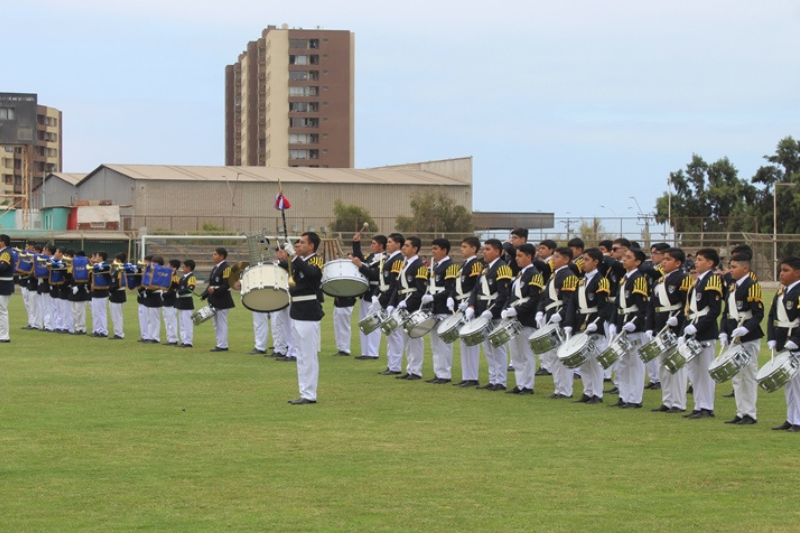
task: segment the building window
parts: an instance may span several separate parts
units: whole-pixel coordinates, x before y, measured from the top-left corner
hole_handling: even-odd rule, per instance
[[[309,48],[309,41],[305,39],[290,39],[289,42],[289,48],[304,49]]]
[[[16,120],[15,113],[15,108],[0,107],[0,120]]]
[[[290,127],[297,128],[319,128],[319,119],[315,118],[291,118],[290,121]]]
[[[289,65],[309,65],[309,56],[305,55],[289,55]]]
[[[308,159],[309,157],[309,150],[289,150],[289,158],[292,159]]]
[[[310,39],[308,45],[309,43],[309,48],[310,48],[314,49],[319,48],[319,39]]]
[[[289,71],[289,79],[295,81],[306,81],[310,80],[313,81],[318,79],[318,71]]]
[[[323,91],[327,91],[328,90],[328,86],[323,86]]]
[[[289,96],[317,96],[319,90],[318,86],[289,86]]]
[[[316,102],[291,102],[289,105],[289,112],[318,112],[319,108],[319,104]]]

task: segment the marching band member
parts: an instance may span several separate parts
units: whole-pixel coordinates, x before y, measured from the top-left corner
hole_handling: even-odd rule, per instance
[[[603,260],[603,254],[596,248],[590,248],[584,252],[580,262],[574,260],[571,265],[579,266],[584,275],[579,281],[577,289],[569,300],[567,306],[564,331],[568,334],[575,331],[591,335],[599,353],[606,348],[605,328],[613,316],[613,306],[607,301],[610,294],[610,284],[608,279],[599,274],[598,267]],[[595,357],[591,357],[580,367],[584,393],[576,403],[587,403],[594,404],[603,402],[603,368]]]
[[[13,262],[10,248],[11,240],[9,236],[5,234],[0,234],[0,343],[10,343],[9,316],[9,304],[11,296],[14,292],[14,262]]]
[[[94,252],[91,258],[93,265],[92,269],[91,294],[92,325],[93,329],[90,337],[108,337],[107,320],[107,308],[106,306],[109,295],[110,279],[110,267],[106,262],[108,254],[104,251]]]
[[[228,254],[225,248],[220,247],[215,249],[212,255],[215,266],[209,277],[208,298],[209,304],[217,310],[212,318],[215,334],[216,346],[209,351],[214,352],[228,351],[228,311],[235,306],[228,282],[231,270],[226,260]]]
[[[654,286],[663,276],[663,267],[661,266],[664,256],[664,251],[671,247],[666,243],[656,243],[650,246],[650,258],[645,261],[640,269],[645,276],[648,282],[648,288],[651,293]],[[649,379],[649,383],[645,388],[649,390],[661,390],[661,366],[657,357],[646,363],[646,372]]]
[[[548,282],[555,269],[553,263],[554,252],[557,247],[557,243],[550,239],[545,239],[538,245],[536,258],[534,258],[533,264],[542,275],[545,286]],[[534,375],[540,376],[548,376],[552,375],[551,360],[548,354],[542,354],[546,357],[539,356],[539,368]]]
[[[45,317],[46,313],[45,306],[45,296],[49,296],[49,285],[47,282],[48,273],[46,265],[47,260],[43,246],[37,244],[35,247],[36,252],[34,255],[34,280],[30,283],[35,286],[34,301],[34,310],[35,316],[34,323],[34,327],[41,331],[45,331]]]
[[[719,263],[719,256],[716,250],[709,248],[702,248],[696,252],[695,266],[698,274],[697,282],[689,293],[687,317],[683,331],[684,337],[692,336],[703,345],[702,352],[687,363],[689,379],[693,386],[694,410],[684,417],[692,419],[714,417],[714,401],[715,383],[707,371],[714,358],[717,338],[719,333],[717,323],[721,310],[721,302],[723,287],[721,277],[714,272]]]
[[[113,340],[119,340],[124,339],[125,335],[124,333],[123,306],[127,300],[125,279],[124,274],[124,265],[127,261],[127,257],[125,253],[119,253],[115,255],[115,269],[110,272],[111,280],[109,288],[109,306],[114,335],[108,337]]]
[[[406,241],[400,233],[392,233],[388,237],[385,257],[379,265],[379,282],[378,291],[372,300],[372,308],[380,307],[388,310],[390,300],[398,282],[398,277],[403,265],[403,256],[400,250]],[[401,332],[397,329],[387,336],[387,369],[378,373],[384,375],[396,375],[401,374],[402,357],[405,346]]]
[[[638,268],[646,258],[644,252],[639,248],[625,250],[622,259],[622,264],[626,271],[624,277],[620,280],[616,303],[615,331],[626,331],[632,347],[620,357],[617,368],[619,395],[618,402],[611,407],[634,408],[641,408],[644,385],[644,364],[638,353],[638,349],[644,342],[644,335],[648,295],[647,281]]]
[[[146,287],[144,293],[144,304],[146,316],[147,329],[147,339],[146,343],[155,344],[160,344],[161,319],[160,317],[163,304],[162,290]],[[151,279],[155,279],[155,266],[164,267],[164,260],[162,256],[154,255],[151,260],[150,268],[153,272]],[[146,280],[143,275],[143,286]]]
[[[405,239],[402,249],[402,253],[405,258],[398,276],[387,310],[390,315],[396,309],[404,309],[410,314],[420,309],[422,296],[426,292],[428,280],[428,270],[427,266],[418,255],[421,244],[420,239],[412,236]],[[417,380],[422,378],[422,369],[424,349],[424,341],[423,337],[415,338],[410,338],[403,327],[398,327],[403,344],[406,348],[407,365],[405,374],[396,377],[396,379]]]
[[[788,350],[793,353],[800,349],[800,257],[790,255],[781,261],[779,278],[782,286],[775,295],[769,315],[767,324],[768,346],[773,352],[777,351]],[[781,425],[773,428],[773,430],[785,430],[793,432],[800,432],[800,372],[785,385],[785,395],[787,407],[787,420]]]
[[[195,261],[188,259],[183,261],[183,274],[180,279],[177,291],[177,297],[175,306],[177,310],[180,329],[180,334],[181,342],[176,346],[179,348],[189,348],[193,347],[193,326],[192,315],[194,308],[193,294],[196,284],[196,279],[194,274],[194,270],[196,266]]]
[[[613,241],[609,240],[601,241],[599,248],[602,252],[604,247],[609,252],[604,254],[604,261],[598,268],[601,274],[609,280],[611,295],[608,300],[616,308],[616,296],[619,291],[619,284],[621,279],[624,278],[626,271],[621,261],[625,253],[631,246],[630,241],[624,238],[618,238]],[[619,359],[606,370],[604,376],[604,381],[610,381],[613,372],[613,378],[614,388],[603,392],[614,394],[619,394],[618,379],[618,373]],[[616,326],[613,322],[606,328],[607,340],[609,344],[616,334]]]
[[[758,388],[756,378],[758,371],[758,360],[763,334],[761,323],[764,317],[764,310],[761,285],[750,277],[751,256],[743,253],[732,256],[730,263],[730,275],[733,281],[728,287],[725,310],[722,316],[719,338],[721,344],[724,348],[738,339],[742,347],[749,356],[749,361],[732,379],[736,402],[737,414],[733,419],[724,422],[729,424],[750,425],[757,423],[756,401]]]
[[[573,259],[570,263],[570,268],[577,277],[579,278],[583,277],[584,271],[583,266],[585,243],[581,238],[576,237],[569,240],[567,245],[572,251],[572,255]]]
[[[515,378],[515,387],[505,392],[509,394],[528,395],[534,393],[535,356],[528,340],[535,327],[535,316],[541,292],[544,285],[542,276],[533,265],[533,259],[536,253],[535,247],[527,242],[517,246],[515,262],[520,269],[512,283],[507,307],[501,312],[501,319],[516,318],[522,326],[521,332],[509,341],[512,362]]]
[[[370,246],[370,253],[365,259],[361,250],[361,233],[357,233],[353,238],[352,244],[353,248],[352,261],[358,268],[360,273],[368,279],[369,289],[360,297],[359,310],[359,322],[369,315],[373,296],[377,296],[380,276],[379,267],[384,258],[388,239],[383,235],[377,235],[372,238]],[[381,334],[380,328],[368,334],[360,332],[361,355],[354,357],[360,360],[376,360],[378,357]]]
[[[442,238],[437,238],[432,241],[432,253],[427,292],[422,297],[422,305],[432,304],[432,310],[438,322],[451,314],[446,303],[454,286],[458,270],[458,265],[454,264],[448,255],[451,247],[449,240]],[[430,333],[430,339],[434,370],[434,378],[426,381],[435,384],[443,384],[452,382],[452,369],[453,345],[445,343],[439,336],[435,326]]]
[[[480,242],[474,235],[461,240],[461,254],[464,260],[456,276],[454,285],[446,302],[447,309],[453,311],[457,303],[459,311],[464,311],[469,304],[469,298],[483,270],[483,263],[477,256],[477,251],[480,246]],[[469,346],[464,343],[463,339],[459,339],[460,345],[462,380],[453,385],[463,387],[479,386],[479,362],[480,350],[479,346]]]
[[[685,318],[684,311],[688,293],[695,282],[682,268],[685,258],[685,252],[679,248],[669,248],[663,251],[663,257],[660,262],[663,274],[652,290],[649,302],[646,325],[646,339],[652,339],[653,335],[667,327],[677,338]],[[659,366],[659,381],[661,385],[662,403],[658,408],[652,409],[652,412],[678,413],[686,411],[686,396],[687,370],[685,366],[681,368],[673,375],[663,364],[663,354],[654,359]]]
[[[53,330],[57,333],[67,333],[66,312],[67,306],[65,296],[63,292],[66,281],[66,275],[67,267],[63,260],[63,250],[60,248],[56,248],[49,266],[49,273],[48,282],[50,286],[50,296],[52,300],[53,312]]]
[[[332,354],[338,356],[351,356],[351,321],[353,309],[356,301],[356,297],[334,297],[333,323],[334,329],[334,339],[337,349],[337,353]]]
[[[19,276],[19,282],[28,320],[26,325],[21,329],[35,329],[35,309],[36,279],[33,274],[33,270],[35,254],[35,248],[33,243],[29,241],[25,245],[25,249],[23,253],[24,257],[20,257],[16,271]]]
[[[178,275],[178,271],[181,267],[181,260],[174,259],[170,259],[168,263],[172,270],[172,274],[169,288],[163,292],[163,301],[162,314],[166,335],[166,341],[163,345],[178,346],[178,325],[177,310],[175,305],[177,298],[177,289],[181,279]]]
[[[493,326],[497,326],[501,317],[501,313],[510,295],[511,282],[513,277],[509,266],[500,259],[502,244],[498,239],[489,239],[484,242],[483,255],[484,269],[470,296],[469,305],[465,311],[465,316],[469,320],[476,316],[489,319]],[[495,348],[488,340],[484,340],[483,346],[489,372],[489,381],[486,385],[477,388],[495,391],[507,389],[507,356],[504,348]]]
[[[53,290],[50,280],[50,266],[56,251],[56,247],[52,245],[44,246],[43,255],[45,259],[45,275],[42,280],[46,289],[42,298],[44,313],[44,331],[51,332],[55,331],[55,325],[54,312],[55,306]]]
[[[576,289],[578,280],[569,267],[572,257],[572,250],[567,247],[557,247],[554,252],[552,258],[553,271],[545,287],[544,293],[540,299],[535,318],[539,329],[549,323],[560,324],[566,315],[566,304]],[[555,399],[571,398],[573,394],[573,371],[565,367],[559,360],[557,356],[557,350],[553,349],[539,356],[542,367],[549,368],[553,376],[554,384],[554,393],[548,398]]]
[[[320,290],[323,263],[321,258],[315,254],[321,241],[315,232],[305,232],[294,246],[287,242],[284,249],[277,252],[281,267],[288,270],[291,259],[291,274],[296,284],[290,290],[292,302],[290,309],[293,333],[297,351],[297,368],[300,397],[287,403],[295,405],[312,404],[317,403],[317,392],[319,369],[317,353],[320,342],[320,322],[324,315],[318,294]]]
[[[87,315],[87,308],[91,299],[91,295],[89,290],[90,276],[90,261],[83,250],[74,253],[72,267],[72,276],[74,284],[70,298],[70,303],[73,325],[73,335],[83,335],[87,333],[86,317]]]
[[[144,285],[144,274],[148,269],[153,257],[152,255],[146,255],[143,260],[144,264],[142,272],[142,282],[137,289],[137,311],[140,333],[140,339],[136,342],[146,343],[150,343],[149,333],[150,329],[148,320],[149,318],[146,305],[146,289]]]
[[[510,239],[511,249],[508,250],[509,256],[507,262],[515,278],[522,268],[516,263],[516,252],[519,248],[519,247],[528,242],[529,231],[525,228],[514,228],[510,234]]]
[[[62,259],[65,264],[64,279],[64,283],[61,288],[59,297],[61,301],[59,302],[62,315],[63,315],[62,324],[64,333],[74,334],[74,318],[72,312],[70,300],[77,285],[74,279],[73,272],[74,250],[68,249],[63,251]]]

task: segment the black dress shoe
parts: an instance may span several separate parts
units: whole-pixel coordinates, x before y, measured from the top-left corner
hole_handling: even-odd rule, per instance
[[[438,378],[436,377],[424,381],[427,383],[433,383],[437,382]]]
[[[495,384],[495,386],[491,389],[494,391],[504,391],[508,388],[504,385],[500,384]]]
[[[265,350],[254,349],[249,352],[247,352],[247,355],[264,355],[266,354],[266,350]]]
[[[210,349],[210,352],[224,352],[228,351],[228,348],[217,347],[213,347],[215,348]]]
[[[397,375],[401,374],[401,371],[393,371],[387,368],[387,369],[381,372],[378,372],[378,374],[383,375]]]
[[[153,344],[159,344],[160,342],[159,340],[155,339],[150,339],[146,341],[146,343]]]
[[[143,339],[139,339],[135,342],[144,343],[148,343],[149,339],[145,339],[141,338]]]
[[[12,341],[9,339],[2,339],[4,340],[0,340],[0,343],[9,343]]]
[[[349,357],[351,354],[340,350],[335,354],[332,355],[336,356],[345,356]]]
[[[588,404],[598,404],[603,403],[603,399],[602,398],[597,396],[593,396],[587,403]]]
[[[735,391],[730,392],[732,393],[722,395],[722,397],[727,398],[735,398]]]
[[[304,398],[297,398],[299,399],[287,401],[287,403],[294,405],[314,404],[317,403],[315,400],[312,400]]]
[[[743,419],[737,415],[733,419],[724,421],[725,424],[737,424]]]
[[[537,376],[548,376],[552,375],[552,373],[546,369],[541,367],[535,372],[536,377]]]
[[[629,409],[634,408],[638,409],[642,408],[642,403],[639,403],[627,402],[620,406],[620,408],[625,409]]]
[[[518,387],[516,386],[511,389],[506,391],[505,393],[508,394],[520,394],[522,390]]]
[[[665,412],[669,411],[670,408],[663,404],[656,408],[651,410],[651,412]]]
[[[123,337],[118,335],[114,335],[114,336],[109,338],[109,340],[122,340],[125,338]],[[73,333],[73,335],[80,335],[80,333],[76,333]]]
[[[175,346],[179,343],[175,342],[165,342],[167,343],[163,343],[163,345],[168,346]]]
[[[616,386],[611,389],[607,390],[604,390],[604,393],[607,394],[619,394],[619,390]]]
[[[507,368],[507,372],[515,372],[515,367],[514,369],[513,365],[509,365]]]
[[[421,380],[423,376],[414,374],[408,374],[408,377],[404,378],[407,380]]]
[[[772,430],[780,431],[781,430],[788,430],[793,427],[792,426],[788,421],[785,421],[782,425],[775,427],[772,428]]]
[[[683,413],[687,410],[673,406],[666,412],[670,414],[680,413]]]
[[[662,387],[660,382],[650,383],[650,384],[650,390],[661,390]]]
[[[444,384],[451,383],[452,380],[451,379],[443,378],[437,378],[436,380],[431,383],[438,384]]]
[[[535,390],[527,388],[522,388],[518,394],[521,395],[533,395]]]
[[[477,387],[481,384],[476,380],[467,380],[463,382],[459,386],[463,388],[476,387]]]
[[[701,409],[690,414],[687,418],[692,419],[713,418],[715,415],[713,411],[705,409]]]
[[[737,421],[737,425],[753,425],[757,423],[757,420],[753,418],[748,415],[745,415],[738,423]]]
[[[588,403],[591,399],[592,397],[585,394],[583,394],[580,399],[573,402],[574,403]]]
[[[787,430],[787,431],[792,432],[800,432],[800,425],[793,425],[792,427]]]
[[[37,329],[32,326],[28,325],[25,326],[20,329],[26,330],[35,329]]]
[[[283,358],[287,356],[287,354],[279,352],[271,352],[273,353],[269,354],[269,357],[278,358]]]
[[[683,418],[689,418],[693,415],[698,414],[702,411],[700,410],[693,410],[692,412],[687,414],[683,415]]]
[[[625,403],[620,397],[617,402],[613,404],[609,404],[608,407],[622,407]]]
[[[406,373],[401,375],[400,375],[395,378],[396,379],[400,379],[404,380],[408,379],[408,378],[410,374]]]
[[[297,358],[293,356],[285,356],[281,357],[275,358],[275,361],[286,362],[296,362]]]
[[[378,356],[370,356],[364,355],[360,355],[355,357],[354,358],[354,359],[359,360],[377,360],[378,358]]]
[[[693,386],[690,385],[687,389],[687,394],[693,394]]]
[[[572,397],[570,396],[564,395],[559,393],[555,393],[547,397],[550,399],[567,399]]]
[[[191,344],[181,344],[176,346],[178,348],[191,348],[194,346]]]
[[[475,388],[478,390],[490,390],[490,391],[494,389],[495,384],[491,383],[486,384],[488,385],[480,386],[480,385]]]

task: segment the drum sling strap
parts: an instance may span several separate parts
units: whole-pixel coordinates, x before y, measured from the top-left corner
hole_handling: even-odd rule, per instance
[[[690,293],[689,309],[690,311],[687,318],[691,321],[691,324],[696,324],[697,320],[702,317],[706,315],[710,312],[710,308],[706,307],[699,311],[698,310],[696,300],[696,284],[692,289]]]
[[[521,279],[523,270],[519,272],[516,278],[513,283],[513,292],[516,298],[515,301],[510,304],[510,307],[516,307],[526,302],[531,298],[527,297],[523,297],[521,289]]]
[[[785,305],[783,300],[787,294],[783,294],[785,295],[780,299],[781,301],[777,308],[777,319],[774,323],[775,326],[784,328],[788,328],[787,335],[787,339],[791,337],[792,330],[800,325],[800,318],[790,321],[786,312]]]
[[[417,291],[416,287],[410,288],[407,282],[405,275],[406,271],[410,265],[406,259],[400,272],[399,277],[400,282],[403,289],[399,290],[398,293],[405,296],[404,301],[408,298],[410,294]]]
[[[728,297],[728,314],[729,318],[733,319],[740,323],[740,324],[749,319],[753,316],[751,311],[747,311],[743,313],[740,313],[736,304],[735,291],[731,291]]]
[[[456,280],[456,300],[461,301],[469,298],[470,294],[463,292],[462,276],[465,272],[467,266],[467,262],[465,262],[461,269],[458,276]]]
[[[554,272],[551,278],[548,283],[547,289],[548,293],[548,298],[552,301],[545,306],[545,311],[549,311],[554,308],[556,313],[562,308],[562,302],[558,298],[555,287],[555,274]]]
[[[625,296],[625,280],[621,280],[619,294],[617,300],[619,304],[623,318],[623,323],[627,316],[632,313],[638,312],[638,306],[634,305],[629,307],[627,305],[627,300]]]
[[[680,302],[672,304],[669,299],[666,288],[666,279],[656,285],[655,291],[659,301],[660,307],[656,307],[655,311],[658,313],[669,312],[677,310],[681,308],[681,304]]]
[[[436,294],[445,290],[445,287],[437,287],[435,281],[436,277],[435,270],[435,262],[431,259],[431,266],[429,274],[429,282],[428,286],[427,293],[432,295]]]
[[[481,275],[480,284],[481,282],[481,293],[478,297],[479,300],[486,301],[487,305],[491,306],[492,302],[497,298],[497,293],[492,293],[489,288],[489,285],[486,274],[485,273]]]

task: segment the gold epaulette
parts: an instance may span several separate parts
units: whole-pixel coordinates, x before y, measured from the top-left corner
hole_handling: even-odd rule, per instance
[[[513,274],[511,268],[507,265],[504,264],[499,266],[496,272],[496,279],[499,280],[505,279],[512,280],[513,278]]]
[[[187,279],[186,285],[192,287],[195,285],[196,285],[196,279],[194,275],[192,273]]]
[[[720,276],[716,274],[710,274],[704,289],[704,291],[714,291],[722,295],[723,293],[723,285],[722,280]]]
[[[751,271],[750,273],[749,271],[749,276],[754,282],[758,282],[757,275],[754,273],[756,272]]]
[[[610,295],[611,291],[610,281],[606,278],[600,278],[598,283],[598,287],[596,291],[598,293],[605,293]]]
[[[400,260],[396,260],[392,263],[390,272],[394,274],[399,274],[402,269],[403,262]]]
[[[539,273],[534,274],[534,275],[529,283],[529,286],[539,287],[538,288],[543,290],[544,286],[543,274],[539,272]]]
[[[418,268],[416,275],[416,279],[423,279],[427,280],[428,278],[428,269],[427,265],[424,264]]]
[[[321,257],[316,255],[309,259],[308,263],[315,266],[320,269],[324,268],[323,267],[323,261]]]
[[[748,290],[748,294],[747,301],[750,302],[763,303],[762,296],[762,288],[760,283],[754,283]]]
[[[449,265],[446,271],[445,275],[445,279],[453,279],[458,277],[460,269],[458,265],[454,263],[450,265]]]
[[[575,265],[580,273],[583,274],[584,272],[583,263],[584,261],[583,256],[579,256],[574,262]]]
[[[223,272],[223,279],[228,279],[230,275],[231,271],[231,266],[227,267],[226,268]]]
[[[474,277],[479,276],[482,274],[483,270],[483,264],[479,261],[475,261],[472,266],[472,269],[470,273],[469,277]]]
[[[695,280],[691,275],[687,275],[683,279],[679,290],[685,292],[689,292],[695,284]]]
[[[561,289],[562,292],[574,292],[578,286],[579,278],[573,274],[569,274],[564,280]]]
[[[9,252],[3,252],[0,256],[0,262],[4,262],[10,264],[11,262],[11,256]]]
[[[647,298],[649,294],[648,289],[647,281],[645,277],[641,276],[636,278],[634,282],[633,294],[637,293],[642,295]]]

